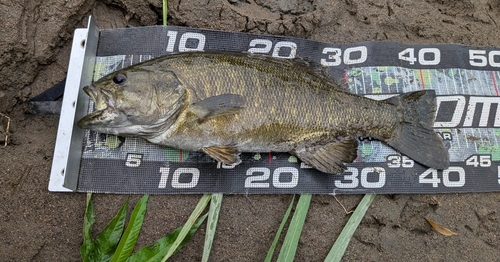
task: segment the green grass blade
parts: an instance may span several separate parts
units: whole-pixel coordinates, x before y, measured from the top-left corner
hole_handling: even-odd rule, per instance
[[[93,256],[96,261],[109,261],[114,254],[123,232],[125,223],[127,207],[128,207],[128,197],[126,201],[122,206],[116,215],[96,238],[95,245],[95,251]]]
[[[93,204],[91,198],[93,193],[87,193],[86,202],[86,209],[84,218],[83,235],[83,242],[80,248],[81,257],[84,262],[91,261],[89,256],[94,249],[95,245],[92,239],[92,228],[95,222],[95,218]]]
[[[134,208],[126,229],[122,236],[114,254],[111,260],[113,262],[119,262],[126,261],[130,255],[133,251],[136,242],[140,232],[145,215],[146,211],[147,202],[149,195],[144,195],[139,201]]]
[[[208,261],[216,229],[219,215],[223,196],[223,194],[219,193],[217,194],[212,194],[210,202],[210,208],[208,214],[207,228],[206,230],[204,247],[202,259],[202,262]]]
[[[341,233],[332,247],[330,251],[325,260],[326,262],[340,261],[343,256],[352,237],[352,236],[363,218],[368,208],[376,195],[374,194],[366,194],[358,205],[356,209],[346,224]]]
[[[183,227],[181,226],[174,231],[170,234],[158,240],[154,243],[149,246],[143,248],[138,251],[131,256],[126,262],[154,262],[159,261],[163,258],[177,238]],[[197,219],[186,236],[181,243],[174,252],[174,254],[183,246],[184,246],[195,233],[200,226],[206,218],[208,214],[204,214]]]
[[[275,248],[278,242],[282,231],[285,225],[288,220],[290,214],[293,207],[294,202],[295,198],[295,195],[294,195],[280,225],[278,230],[273,241],[271,246],[265,259],[265,262],[270,262],[273,256]]]
[[[202,196],[197,205],[186,222],[181,231],[179,234],[178,238],[176,239],[167,253],[161,261],[164,262],[169,258],[170,258],[181,243],[195,222],[196,220],[201,214],[208,204],[211,198],[211,195],[207,194]]]
[[[168,0],[163,0],[162,13],[163,21],[163,25],[166,26],[167,24],[167,18],[168,4]]]
[[[300,237],[305,220],[310,204],[312,196],[311,194],[302,194],[299,199],[293,216],[288,229],[282,246],[277,261],[293,261]]]

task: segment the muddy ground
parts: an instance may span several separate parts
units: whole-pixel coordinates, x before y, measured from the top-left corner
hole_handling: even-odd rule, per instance
[[[82,226],[86,194],[49,193],[47,188],[59,116],[41,116],[28,114],[26,101],[63,79],[67,71],[72,33],[75,28],[84,26],[89,15],[94,15],[101,29],[123,27],[129,24],[136,26],[154,25],[160,22],[161,0],[63,0],[29,1],[0,0],[0,112],[11,117],[8,146],[0,148],[0,261],[80,261],[79,248],[82,241]],[[392,40],[407,43],[456,43],[477,46],[500,46],[499,28],[500,20],[500,5],[499,1],[437,0],[433,1],[357,0],[334,1],[326,0],[277,0],[273,1],[251,0],[170,0],[168,24],[183,26],[245,32],[296,36],[325,42],[346,43],[371,40]],[[377,195],[343,257],[347,261],[500,261],[500,193],[479,193],[474,194],[410,195]],[[211,261],[263,261],[291,197],[287,195],[229,195],[224,198]],[[296,261],[322,261],[349,217],[332,196],[314,196],[296,257]],[[153,195],[149,200],[147,217],[138,243],[139,247],[150,243],[183,224],[200,198],[196,195]],[[96,230],[100,230],[119,208],[127,195],[94,195],[97,218]],[[197,261],[201,259],[204,234],[202,229],[171,261]],[[423,217],[429,217],[457,232],[456,236],[446,237],[434,232]],[[362,197],[355,195],[337,197],[349,210],[355,207]],[[6,119],[0,116],[0,133],[5,131]],[[141,196],[131,196],[132,204]]]

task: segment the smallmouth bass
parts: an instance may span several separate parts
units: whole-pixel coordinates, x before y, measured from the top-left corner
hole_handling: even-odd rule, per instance
[[[340,173],[346,169],[345,163],[353,162],[357,156],[357,136],[369,136],[380,140],[419,163],[432,168],[445,169],[449,166],[448,153],[441,138],[433,131],[436,104],[434,90],[425,90],[402,94],[381,101],[377,101],[350,93],[340,88],[330,80],[294,61],[241,53],[211,52],[192,52],[164,56],[122,69],[105,76],[84,89],[95,103],[95,111],[78,121],[79,127],[116,135],[141,137],[153,143],[191,151],[203,151],[216,160],[229,165],[239,163],[239,152],[289,152],[307,164],[325,173]]]

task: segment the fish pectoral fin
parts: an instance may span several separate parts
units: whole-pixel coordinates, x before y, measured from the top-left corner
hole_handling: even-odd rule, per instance
[[[226,115],[235,114],[244,108],[245,100],[241,95],[235,94],[221,94],[223,95],[214,96],[207,98],[196,103],[191,105],[190,108],[191,112],[197,115],[200,122],[204,121],[211,118]]]
[[[338,142],[334,142],[321,146],[317,146],[301,148],[296,149],[293,153],[299,157],[303,162],[312,167],[326,173],[341,173],[347,169],[345,163],[350,163],[356,160],[358,144],[354,138],[349,138]]]
[[[218,146],[206,147],[202,148],[202,151],[214,159],[227,165],[232,165],[241,163],[241,158],[240,160],[239,153],[240,153],[235,147],[231,145],[226,145],[228,146]]]

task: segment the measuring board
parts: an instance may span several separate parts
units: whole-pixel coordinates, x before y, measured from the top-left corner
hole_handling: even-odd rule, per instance
[[[91,18],[88,28],[76,30],[61,115],[49,190],[89,192],[169,194],[189,193],[284,194],[306,193],[323,194],[347,194],[444,193],[500,191],[500,100],[498,82],[500,78],[500,49],[446,44],[438,45],[410,45],[393,42],[365,42],[341,45],[288,37],[228,32],[169,26],[160,26],[105,30],[99,31]],[[82,87],[115,70],[160,56],[179,52],[211,50],[248,52],[286,59],[299,58],[308,62],[311,67],[320,67],[338,83],[339,78],[346,83],[349,91],[375,99],[385,99],[395,94],[433,88],[437,95],[435,130],[442,138],[450,156],[450,167],[445,170],[437,170],[423,166],[380,142],[367,137],[359,138],[358,157],[343,174],[325,174],[306,166],[294,156],[287,153],[256,152],[241,154],[242,163],[236,166],[228,166],[217,162],[203,153],[186,151],[154,145],[140,138],[126,138],[79,129],[75,124],[81,117],[93,110],[92,101],[81,91]]]

